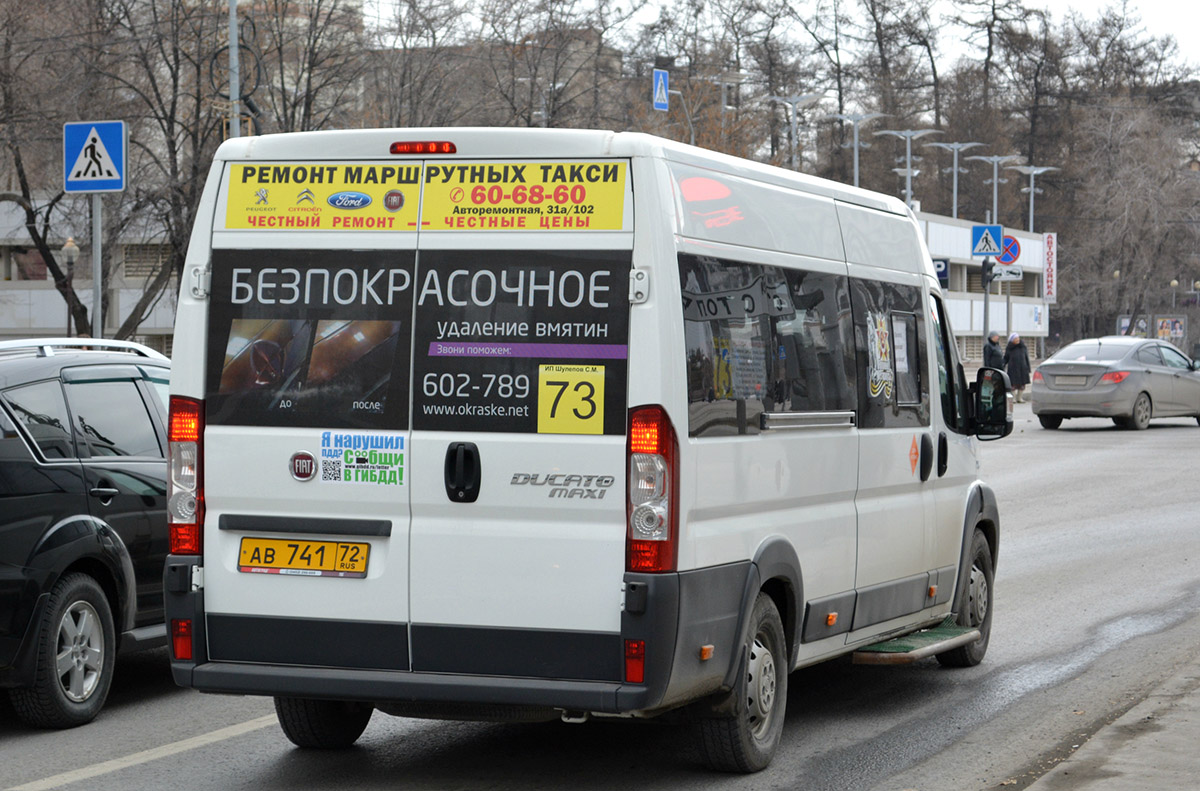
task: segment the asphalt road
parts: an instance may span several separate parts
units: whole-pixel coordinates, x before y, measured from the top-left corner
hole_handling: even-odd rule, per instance
[[[1002,534],[991,645],[983,665],[967,670],[944,670],[933,660],[899,668],[856,666],[842,660],[799,671],[790,678],[787,722],[781,751],[769,769],[751,777],[713,775],[701,767],[687,731],[659,723],[591,722],[584,724],[499,725],[402,720],[377,713],[355,749],[333,753],[302,752],[292,747],[276,726],[270,700],[202,695],[173,687],[162,651],[124,659],[104,714],[92,725],[66,732],[36,732],[18,725],[5,699],[0,699],[0,789],[204,789],[389,788],[606,789],[614,787],[920,791],[1023,788],[1098,729],[1132,706],[1200,645],[1200,550],[1194,469],[1200,429],[1194,420],[1157,421],[1145,432],[1120,431],[1101,420],[1070,420],[1058,431],[1042,431],[1022,404],[1013,436],[983,447],[983,475],[1000,496]]]

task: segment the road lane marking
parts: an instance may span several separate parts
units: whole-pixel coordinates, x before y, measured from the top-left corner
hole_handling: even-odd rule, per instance
[[[50,791],[65,785],[139,765],[249,733],[263,728],[277,721],[276,715],[269,715],[194,737],[56,775],[9,788],[7,791]]]

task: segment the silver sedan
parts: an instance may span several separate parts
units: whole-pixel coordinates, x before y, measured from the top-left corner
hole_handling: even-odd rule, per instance
[[[1121,428],[1146,429],[1152,418],[1190,416],[1200,421],[1200,362],[1194,362],[1169,343],[1156,340],[1123,336],[1108,336],[1077,341],[1061,349],[1037,368],[1032,377],[1031,401],[1033,411],[1044,428],[1056,430],[1067,417],[1109,417]]]

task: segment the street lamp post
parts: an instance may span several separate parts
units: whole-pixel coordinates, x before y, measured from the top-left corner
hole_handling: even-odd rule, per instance
[[[677,90],[668,90],[668,94],[679,96],[681,105],[682,105],[689,128],[690,136],[690,144],[695,146],[696,142],[696,136],[694,126],[689,109],[681,91]]]
[[[1041,166],[1019,165],[1021,166],[1010,166],[1006,168],[1029,176],[1030,180],[1029,187],[1021,191],[1029,191],[1029,217],[1028,228],[1031,233],[1034,231],[1034,200],[1035,194],[1042,191],[1035,188],[1035,176],[1051,171],[1058,170],[1056,167],[1045,166]]]
[[[791,111],[789,119],[791,131],[790,162],[790,168],[797,171],[798,123],[798,114],[800,109],[813,106],[823,98],[824,93],[809,94],[786,96],[778,96],[774,95],[766,97],[769,101],[780,103],[790,107]]]
[[[952,218],[958,218],[958,177],[960,172],[966,172],[966,169],[959,170],[959,152],[985,144],[978,142],[955,142],[951,143],[941,142],[933,142],[925,145],[925,147],[936,147],[952,151],[953,155],[952,174]]]
[[[912,140],[932,134],[940,134],[941,130],[925,129],[919,130],[883,130],[875,132],[875,136],[884,135],[891,135],[905,139],[906,147],[906,166],[903,172],[906,178],[906,203],[910,208],[913,204],[912,179],[915,174],[912,168]],[[898,168],[895,172],[900,172]]]
[[[853,167],[854,179],[853,183],[855,187],[859,187],[859,153],[860,147],[868,147],[870,144],[859,144],[859,127],[862,123],[888,115],[883,113],[866,113],[864,114],[833,114],[826,116],[822,119],[838,119],[851,124],[853,133]]]
[[[1170,285],[1172,289],[1172,310],[1175,310],[1176,306],[1176,298],[1177,288],[1179,284],[1179,280],[1174,278],[1170,281]]]
[[[1000,224],[998,217],[998,184],[1007,182],[999,178],[999,166],[1022,158],[1018,155],[996,155],[986,156],[976,155],[967,157],[968,160],[977,160],[991,163],[993,170],[993,176],[990,182],[993,188],[992,212],[990,222],[996,224]]]

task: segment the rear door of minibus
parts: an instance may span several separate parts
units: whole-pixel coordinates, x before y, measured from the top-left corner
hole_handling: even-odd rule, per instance
[[[411,355],[420,163],[277,160],[226,164],[214,225],[207,340],[204,452],[206,624],[210,660],[408,671]]]
[[[626,529],[625,484],[630,275],[633,243],[633,202],[628,159],[487,158],[426,160],[416,269],[412,391],[410,585],[413,671],[567,680],[616,682],[622,679],[621,611]]]

